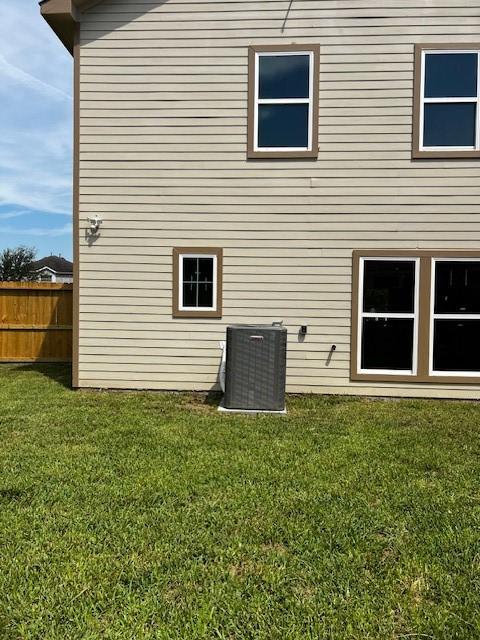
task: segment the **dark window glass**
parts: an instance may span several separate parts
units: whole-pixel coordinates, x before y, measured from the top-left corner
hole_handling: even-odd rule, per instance
[[[183,307],[213,307],[213,276],[214,262],[212,258],[183,258]]]
[[[308,118],[309,108],[307,104],[260,104],[258,107],[258,146],[261,148],[295,147],[300,148],[308,148]]]
[[[183,307],[194,307],[198,306],[197,303],[197,283],[184,283],[183,288]]]
[[[413,362],[413,345],[414,323],[413,319],[363,318],[363,325],[361,363],[362,369],[406,370],[412,370]]]
[[[210,281],[209,283],[205,282],[201,282],[198,286],[198,307],[213,307],[213,285]]]
[[[476,103],[428,103],[424,105],[424,136],[423,143],[425,147],[446,147],[450,146],[461,147],[475,147],[475,135]]]
[[[197,266],[198,262],[197,258],[183,258],[183,278],[184,282],[193,282],[197,280]]]
[[[266,99],[297,98],[309,98],[309,55],[274,55],[262,56],[259,56],[259,99]]]
[[[406,261],[366,260],[364,264],[364,290],[363,311],[370,313],[384,312],[397,313],[414,313],[415,263]]]
[[[210,258],[199,258],[198,261],[198,281],[206,281],[213,282],[213,260]]]
[[[480,313],[480,261],[464,262],[446,262],[440,261],[436,262],[435,273],[435,313]]]
[[[434,327],[433,371],[464,371],[476,372],[480,371],[480,320],[434,320]]]
[[[477,54],[473,53],[447,53],[443,54],[426,54],[425,59],[425,97],[429,98],[442,97],[473,97],[477,95]]]

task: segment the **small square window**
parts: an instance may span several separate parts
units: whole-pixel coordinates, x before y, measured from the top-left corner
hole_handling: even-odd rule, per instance
[[[173,252],[173,317],[221,317],[222,265],[222,249],[212,249],[196,248],[188,249],[176,248]]]
[[[283,47],[251,47],[249,55],[249,124],[248,157],[316,157],[318,153],[318,81],[319,47],[314,45],[304,47],[294,45]]]
[[[480,137],[479,133],[480,111],[480,90],[478,72],[480,61],[480,51],[474,47],[470,48],[466,45],[451,45],[439,46],[417,45],[415,67],[415,92],[414,143],[413,156],[463,157],[480,156]]]

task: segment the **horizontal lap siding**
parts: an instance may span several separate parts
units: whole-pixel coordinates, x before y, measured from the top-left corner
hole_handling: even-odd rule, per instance
[[[480,164],[476,161],[410,161],[414,42],[480,41],[479,0],[385,0],[380,3],[369,0],[264,0],[259,2],[175,0],[165,1],[107,0],[84,14],[81,31],[80,242],[80,386],[115,388],[210,389],[217,381],[219,346],[228,323],[284,321],[289,329],[288,389],[293,392],[350,393],[392,395],[476,397],[478,389],[467,386],[350,383],[349,378],[352,249],[478,249],[480,238]],[[246,161],[247,69],[248,44],[321,43],[319,156],[317,161]],[[173,320],[171,316],[171,253],[174,246],[222,246],[224,250],[223,320]],[[97,212],[104,219],[99,240],[88,245],[83,220]],[[301,323],[310,326],[304,343],[296,338]],[[329,357],[332,344],[338,349]]]

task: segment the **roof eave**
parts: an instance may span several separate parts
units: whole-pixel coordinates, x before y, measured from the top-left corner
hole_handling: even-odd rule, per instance
[[[53,274],[59,273],[53,269],[47,266],[44,266],[37,269],[33,269],[32,272],[33,273],[37,274],[44,271],[48,271]]]
[[[74,38],[76,25],[79,21],[80,13],[98,4],[101,0],[41,0],[40,5],[40,10],[41,14],[58,37],[70,53],[73,54]]]
[[[73,49],[75,29],[75,25],[77,21],[76,8],[73,4],[72,0],[43,0],[40,4],[40,13],[70,53],[73,54]]]

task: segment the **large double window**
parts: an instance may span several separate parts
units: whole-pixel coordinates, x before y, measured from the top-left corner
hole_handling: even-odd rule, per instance
[[[480,375],[480,255],[467,252],[438,254],[423,252],[384,254],[369,251],[369,255],[354,254],[354,299],[352,341],[352,379],[366,378],[429,381],[437,381],[442,379],[478,382]]]
[[[467,45],[417,45],[415,57],[415,81],[414,156],[466,157],[480,155],[480,86],[479,82],[480,52],[478,48],[471,48]]]
[[[318,153],[318,93],[319,71],[319,47],[315,45],[303,46],[261,46],[249,47],[249,136],[248,153],[249,157],[316,157]]]

